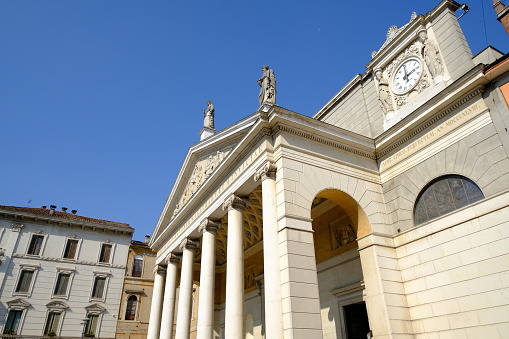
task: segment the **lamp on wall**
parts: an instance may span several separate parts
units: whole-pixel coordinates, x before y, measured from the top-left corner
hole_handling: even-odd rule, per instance
[[[462,18],[470,9],[470,7],[468,5],[464,4],[462,4],[459,9],[463,11],[464,13],[461,14],[458,18],[458,20]]]
[[[5,259],[5,250],[6,249],[0,248],[0,266]]]

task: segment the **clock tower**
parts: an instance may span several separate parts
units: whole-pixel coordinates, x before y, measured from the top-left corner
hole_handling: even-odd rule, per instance
[[[473,65],[471,52],[457,23],[455,12],[458,6],[456,2],[444,1],[432,11],[424,15],[412,14],[408,23],[402,27],[392,26],[388,29],[386,41],[378,51],[372,52],[372,60],[367,64],[368,71],[375,75],[375,85],[377,89],[381,108],[384,114],[384,130],[388,129],[410,114],[457,79],[466,69],[470,69]]]

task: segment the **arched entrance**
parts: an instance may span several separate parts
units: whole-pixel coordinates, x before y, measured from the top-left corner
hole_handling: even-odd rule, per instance
[[[312,202],[311,213],[317,272],[323,334],[324,338],[364,339],[370,330],[365,303],[363,298],[364,280],[357,240],[360,236],[371,233],[371,226],[365,213],[355,200],[347,194],[341,191],[333,189],[328,189],[319,193]]]

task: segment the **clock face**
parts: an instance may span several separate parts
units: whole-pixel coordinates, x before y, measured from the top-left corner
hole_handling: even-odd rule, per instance
[[[403,94],[408,92],[413,89],[418,82],[421,76],[422,72],[421,61],[417,58],[410,58],[403,62],[398,68],[395,73],[393,80],[393,91],[397,94]]]

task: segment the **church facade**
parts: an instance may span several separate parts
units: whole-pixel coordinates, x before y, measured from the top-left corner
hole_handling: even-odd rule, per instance
[[[491,47],[473,57],[455,15],[460,5],[452,0],[444,0],[425,15],[413,14],[404,27],[391,26],[384,45],[373,54],[365,72],[356,76],[311,118],[277,106],[274,72],[265,66],[260,81],[260,110],[217,133],[209,123],[200,143],[191,147],[163,210],[149,245],[157,254],[148,338],[350,338],[502,338],[509,330],[509,58]],[[213,114],[210,104],[204,116]]]

